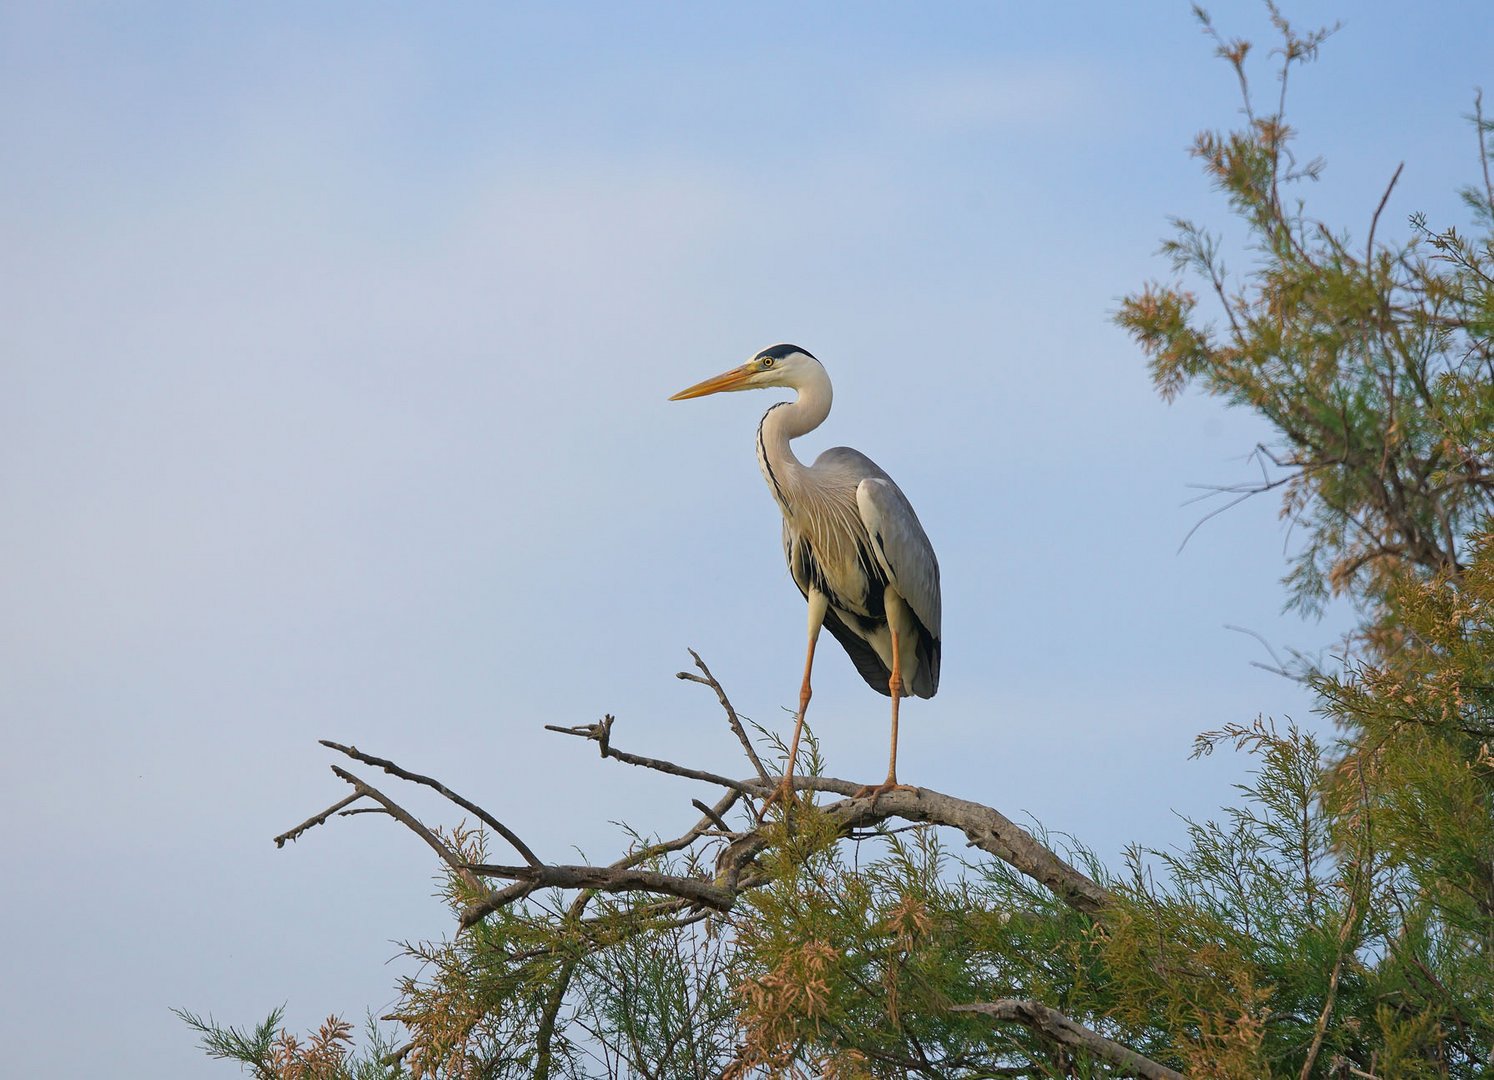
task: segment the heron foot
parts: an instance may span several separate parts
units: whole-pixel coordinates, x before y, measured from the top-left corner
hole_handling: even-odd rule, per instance
[[[915,792],[919,790],[914,786],[898,783],[895,776],[890,776],[881,785],[861,787],[852,797],[857,798],[871,797],[873,800],[892,791],[904,791]]]
[[[777,787],[768,795],[759,808],[758,814],[759,822],[765,817],[769,808],[776,802],[780,802],[784,805],[786,813],[789,808],[798,806],[798,797],[792,785],[792,778],[786,775]]]

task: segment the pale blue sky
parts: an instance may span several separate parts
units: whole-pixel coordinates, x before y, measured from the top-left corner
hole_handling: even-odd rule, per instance
[[[1235,87],[1182,3],[701,5],[0,4],[0,708],[6,979],[0,982],[0,1034],[14,1075],[210,1075],[171,1004],[248,1022],[286,999],[295,1024],[388,1005],[395,939],[446,932],[426,850],[379,818],[343,820],[278,853],[269,838],[342,794],[316,737],[344,740],[442,777],[510,822],[546,857],[612,850],[617,819],[666,830],[692,819],[692,787],[632,774],[540,729],[617,714],[619,744],[740,769],[710,696],[671,677],[700,648],[746,714],[787,729],[803,648],[803,608],[781,562],[776,514],[750,445],[766,393],[670,404],[667,395],[778,340],[798,341],[823,359],[836,384],[835,413],[803,450],[853,444],[891,471],[917,507],[944,567],[945,659],[940,696],[906,709],[901,777],[1031,815],[1112,855],[1129,841],[1165,844],[1227,796],[1238,761],[1186,762],[1195,732],[1262,713],[1312,719],[1297,689],[1250,666],[1262,651],[1227,622],[1306,648],[1330,643],[1335,626],[1280,617],[1283,534],[1272,502],[1242,506],[1175,550],[1198,515],[1186,484],[1237,479],[1260,429],[1209,401],[1157,402],[1136,349],[1108,321],[1122,294],[1167,271],[1154,252],[1172,213],[1219,222],[1222,208],[1183,151],[1196,130],[1234,121]],[[1460,223],[1452,189],[1473,176],[1472,87],[1490,80],[1494,17],[1487,3],[1310,3],[1289,14],[1347,24],[1295,86],[1304,148],[1330,160],[1314,208],[1361,234],[1388,175],[1408,161],[1382,231],[1415,210]],[[886,708],[833,646],[822,653],[813,714],[835,774],[876,780],[885,764]],[[1258,4],[1215,4],[1223,29],[1267,40]]]

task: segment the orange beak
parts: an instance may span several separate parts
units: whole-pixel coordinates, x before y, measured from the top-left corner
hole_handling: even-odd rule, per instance
[[[746,389],[747,380],[758,370],[749,364],[732,369],[689,387],[671,396],[669,400],[673,401],[690,399],[725,391]]]

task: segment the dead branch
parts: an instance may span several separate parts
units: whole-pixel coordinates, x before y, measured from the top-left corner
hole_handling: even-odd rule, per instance
[[[359,795],[368,797],[378,802],[393,816],[423,840],[464,880],[475,891],[481,891],[482,887],[461,857],[412,815],[383,793],[349,772],[335,765],[331,768],[333,773],[354,787]]]
[[[708,817],[723,833],[730,834],[734,832],[726,822],[713,809],[697,798],[692,798],[691,804]]]
[[[740,796],[736,791],[728,791],[714,807],[704,808],[705,816],[692,828],[677,838],[644,847],[617,860],[606,869],[621,869],[633,867],[650,858],[689,847],[728,812]],[[500,890],[466,908],[460,917],[459,930],[465,930],[500,908],[527,895],[537,886],[519,885]],[[691,800],[699,807],[699,800]]]
[[[500,835],[531,865],[538,866],[541,862],[521,839],[501,822],[482,808],[454,792],[438,781],[430,777],[408,771],[389,760],[362,753],[354,747],[343,745],[330,740],[319,740],[320,744],[336,750],[355,759],[382,769],[387,773],[436,790],[450,801],[476,816]]]
[[[764,781],[737,781],[718,774],[689,768],[661,759],[650,758],[619,751],[610,746],[610,733],[616,718],[609,714],[597,723],[567,727],[556,725],[545,725],[546,730],[588,739],[597,742],[602,757],[668,774],[701,781],[732,789],[744,794],[751,794],[755,791],[767,792],[771,787]]]
[[[1112,900],[1108,891],[1036,840],[1031,834],[991,807],[918,787],[911,791],[895,790],[874,798],[848,798],[821,808],[845,830],[876,824],[893,816],[915,821],[961,829],[971,844],[997,857],[1045,886],[1076,910],[1093,915]],[[599,724],[550,729],[599,742],[604,756],[668,774],[706,780],[748,794],[766,795],[780,780],[735,780],[618,750],[609,743],[616,718],[609,715]],[[767,846],[766,834],[759,828],[744,834],[730,846],[718,864],[718,877],[740,869]],[[793,779],[794,788],[853,796],[865,786],[834,778],[797,775]]]
[[[1372,217],[1366,247],[1365,267],[1368,271],[1373,272],[1374,238],[1379,219],[1404,169],[1404,160],[1398,165],[1387,186]]]
[[[1187,1080],[1183,1074],[1149,1059],[1122,1045],[1070,1019],[1055,1009],[1033,1000],[1006,998],[992,1002],[950,1006],[950,1011],[983,1014],[999,1021],[1019,1023],[1055,1042],[1072,1049],[1082,1050],[1144,1080]]]
[[[1065,861],[994,809],[927,789],[894,791],[875,798],[845,798],[817,808],[845,835],[897,817],[907,821],[961,829],[973,845],[998,857],[1048,888],[1065,903],[1085,914],[1096,914],[1112,900],[1108,891]],[[740,893],[764,883],[764,878],[747,871],[772,840],[763,828],[744,832],[724,847],[717,859],[715,879],[638,872],[632,866],[665,850],[678,850],[705,833],[699,825],[678,840],[646,848],[613,866],[470,867],[473,871],[541,887],[593,888],[611,892],[648,891],[693,900],[723,911],[732,910]],[[461,923],[464,928],[521,895],[506,889],[463,913]],[[843,793],[858,791],[860,786],[840,779],[795,776],[795,788]]]
[[[552,887],[617,892],[640,891],[681,898],[718,911],[730,911],[742,891],[762,884],[765,879],[751,868],[771,842],[769,831],[761,827],[737,833],[725,828],[725,815],[743,794],[765,795],[779,780],[774,777],[738,780],[619,750],[609,743],[615,719],[609,716],[599,723],[552,730],[598,742],[604,756],[654,771],[715,784],[727,789],[714,808],[695,801],[704,816],[680,837],[639,848],[608,866],[565,866],[540,862],[516,836],[511,840],[528,862],[523,868],[491,864],[471,865],[386,795],[338,767],[333,771],[419,836],[474,889],[480,889],[477,876],[506,878],[514,884],[490,893],[463,911],[459,926],[465,930],[493,912],[530,895],[537,888]],[[854,797],[862,786],[842,779],[800,775],[793,778],[794,788],[844,796],[818,808],[843,836],[898,818],[911,823],[945,826],[963,831],[971,845],[997,857],[1044,886],[1077,911],[1093,916],[1110,903],[1111,893],[993,808],[925,788],[896,790],[874,797]],[[716,829],[731,835],[717,855],[714,879],[638,870],[639,865],[656,856],[688,848]],[[393,762],[329,742],[329,747],[384,769],[391,774],[435,788],[489,824],[497,819],[428,777],[409,772]]]
[[[282,848],[287,841],[295,841],[301,834],[318,825],[324,824],[330,817],[351,804],[364,797],[361,793],[355,792],[291,829],[275,837],[274,841],[277,848]]]
[[[843,830],[863,828],[897,816],[909,821],[953,827],[964,832],[970,844],[998,858],[1052,891],[1058,898],[1084,914],[1094,915],[1114,900],[1110,892],[1049,849],[1027,831],[991,807],[924,788],[907,791],[895,790],[875,798],[851,798],[826,807],[824,812],[839,819]],[[861,788],[847,781],[797,777],[795,787],[812,786],[823,791],[831,783],[838,793],[849,794]]]
[[[741,744],[748,759],[761,779],[765,781],[770,777],[746,733],[735,710],[723,689],[700,656],[691,648],[689,652],[704,677],[685,672],[678,672],[676,678],[709,686],[714,690],[722,707],[726,713],[729,725]]]

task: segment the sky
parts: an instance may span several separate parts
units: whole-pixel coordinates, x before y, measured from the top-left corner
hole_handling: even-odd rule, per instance
[[[428,850],[384,818],[341,819],[278,851],[270,838],[345,794],[317,738],[337,739],[441,778],[509,823],[546,859],[613,858],[621,822],[675,833],[693,822],[698,786],[627,770],[542,727],[617,716],[617,745],[727,773],[747,770],[709,692],[673,678],[698,648],[744,714],[787,734],[804,652],[803,604],[782,563],[777,512],[755,464],[751,439],[770,393],[668,403],[669,394],[783,340],[810,348],[835,380],[835,411],[799,454],[847,443],[875,458],[908,493],[939,554],[945,596],[940,694],[904,707],[899,776],[1080,837],[1108,859],[1132,841],[1164,848],[1227,800],[1247,764],[1227,755],[1189,762],[1195,733],[1263,715],[1324,729],[1300,687],[1253,666],[1273,647],[1329,648],[1348,616],[1313,622],[1282,611],[1287,532],[1268,496],[1213,519],[1178,549],[1203,512],[1192,485],[1241,480],[1263,427],[1209,399],[1157,400],[1139,351],[1111,321],[1123,295],[1170,272],[1156,251],[1171,215],[1224,225],[1225,210],[1185,151],[1195,132],[1238,122],[1238,89],[1183,3],[710,4],[77,4],[0,2],[0,911],[0,1040],[14,1075],[232,1075],[204,1060],[170,1006],[250,1024],[284,1001],[293,1027],[388,1008],[403,965],[396,941],[449,934]],[[1303,2],[1287,10],[1302,25],[1344,21],[1288,101],[1306,153],[1328,159],[1308,208],[1361,238],[1389,175],[1407,162],[1380,229],[1393,237],[1413,211],[1462,224],[1454,192],[1477,168],[1466,114],[1494,56],[1494,12],[1484,3]],[[811,717],[833,775],[875,781],[885,769],[887,709],[833,645],[821,650]],[[1237,0],[1211,7],[1222,31],[1269,42],[1263,7]],[[436,803],[410,799],[432,822],[454,822]],[[1253,73],[1274,94],[1263,46]]]

